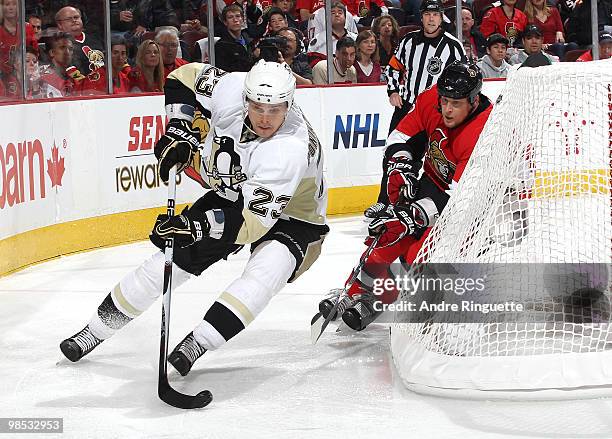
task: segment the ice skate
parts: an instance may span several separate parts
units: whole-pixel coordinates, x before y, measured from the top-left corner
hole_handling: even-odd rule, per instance
[[[172,365],[182,376],[186,376],[191,369],[195,361],[206,352],[206,349],[201,346],[195,339],[193,332],[190,332],[174,349],[168,357],[168,360]]]
[[[333,289],[329,292],[328,296],[319,303],[319,311],[325,320],[333,308],[335,304],[336,297],[340,296],[339,297],[339,304],[333,317],[332,315],[331,321],[337,320],[338,316],[341,316],[347,308],[351,306],[354,302],[352,298],[345,293],[343,293],[343,289]]]
[[[103,341],[92,334],[88,324],[86,327],[71,337],[61,342],[60,347],[62,352],[70,361],[74,362],[78,361],[90,352]]]
[[[347,326],[356,331],[361,331],[367,327],[371,323],[383,312],[381,311],[376,311],[375,304],[377,301],[380,305],[380,302],[372,293],[364,293],[355,301],[353,305],[346,309],[342,315],[342,319]]]

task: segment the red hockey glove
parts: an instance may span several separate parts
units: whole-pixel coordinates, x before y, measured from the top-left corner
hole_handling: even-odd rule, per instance
[[[368,230],[370,236],[366,241],[366,245],[370,244],[372,237],[380,236],[376,247],[387,247],[395,244],[406,236],[415,234],[420,231],[426,226],[419,221],[417,211],[408,206],[400,205],[394,206],[390,205],[373,220],[369,225]]]
[[[397,204],[400,199],[400,192],[402,195],[402,201],[407,202],[414,200],[418,187],[418,177],[421,166],[421,161],[411,159],[401,153],[397,153],[388,160],[387,169],[387,195],[391,204]]]

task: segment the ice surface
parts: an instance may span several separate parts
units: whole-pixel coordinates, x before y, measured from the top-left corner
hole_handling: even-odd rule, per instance
[[[83,327],[96,307],[117,281],[155,250],[146,242],[82,253],[44,263],[0,279],[0,417],[64,417],[64,433],[20,436],[51,438],[325,438],[489,438],[525,437],[574,438],[612,437],[612,401],[604,400],[517,403],[513,402],[461,401],[417,395],[403,388],[394,371],[389,351],[388,327],[375,324],[361,334],[335,334],[331,325],[315,347],[310,344],[310,320],[323,293],[342,285],[363,248],[364,225],[358,217],[331,220],[332,231],[324,245],[322,257],[306,274],[282,291],[252,325],[217,352],[207,352],[184,379],[174,372],[170,379],[178,390],[193,394],[210,388],[215,400],[206,409],[189,411],[166,406],[156,395],[157,360],[159,348],[160,302],[76,365],[62,359],[58,346],[60,341]],[[244,251],[187,283],[173,294],[170,341],[170,349],[194,327],[223,288],[239,275],[249,254]]]

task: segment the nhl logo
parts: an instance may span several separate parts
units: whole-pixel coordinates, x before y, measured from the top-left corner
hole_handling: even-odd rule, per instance
[[[427,69],[428,73],[433,76],[439,75],[441,73],[442,69],[442,60],[437,57],[433,57],[428,60]]]

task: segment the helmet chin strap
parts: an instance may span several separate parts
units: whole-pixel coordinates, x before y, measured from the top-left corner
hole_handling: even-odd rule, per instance
[[[424,35],[429,38],[431,38],[428,36],[436,33],[440,30],[443,29],[442,25],[438,25],[438,26],[435,30],[435,31],[431,33],[427,33],[425,30],[425,25],[423,28]]]

